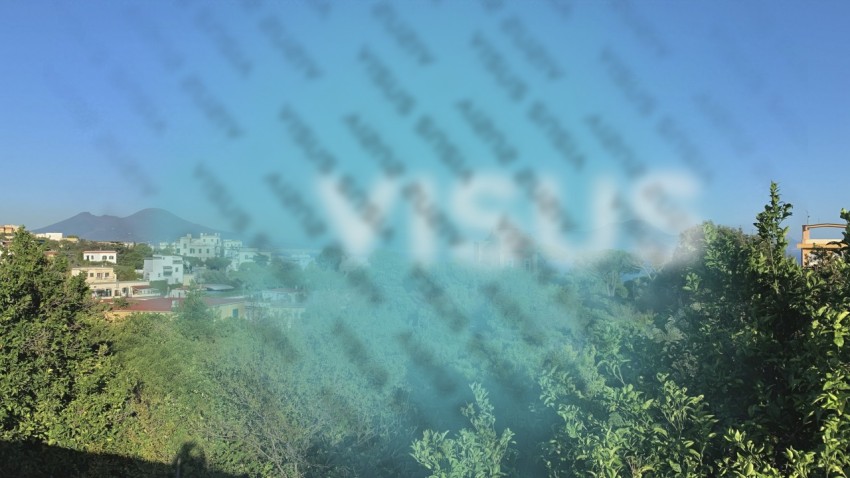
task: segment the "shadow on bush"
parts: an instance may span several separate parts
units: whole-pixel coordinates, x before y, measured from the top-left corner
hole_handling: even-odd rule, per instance
[[[112,454],[94,454],[31,442],[0,442],[0,476],[7,477],[113,477],[118,478],[165,477],[182,478],[199,477],[234,478],[248,475],[234,475],[207,469],[205,457],[195,444],[190,442],[183,445],[171,464],[153,462]]]

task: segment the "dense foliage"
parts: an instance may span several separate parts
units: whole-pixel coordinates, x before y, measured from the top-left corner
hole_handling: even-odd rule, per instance
[[[785,222],[792,212],[773,184],[768,204],[756,217],[754,235],[708,222],[685,232],[670,262],[652,269],[625,251],[609,251],[559,275],[540,270],[472,270],[449,264],[413,268],[389,252],[373,256],[368,267],[346,266],[340,250],[328,249],[305,271],[275,259],[226,272],[226,264],[208,264],[209,275],[249,293],[273,287],[299,288],[307,297],[303,317],[291,324],[259,312],[246,320],[218,320],[194,290],[175,315],[139,314],[114,322],[103,321],[81,278],[68,276],[66,260],[49,261],[29,233],[19,232],[0,264],[0,472],[12,475],[55,476],[58,462],[66,474],[82,476],[228,476],[308,477],[683,476],[846,476],[850,470],[850,420],[844,410],[850,396],[850,315],[850,267],[847,250],[822,255],[814,267],[803,268],[788,256]],[[88,456],[61,454],[48,464],[49,446],[78,451]],[[840,212],[848,225],[842,243],[850,246],[850,212]]]
[[[122,419],[129,383],[122,377],[111,353],[109,345],[97,331],[103,326],[95,318],[95,308],[82,277],[68,277],[66,262],[62,258],[52,261],[45,257],[44,248],[25,230],[15,236],[10,246],[0,258],[0,399],[0,441],[33,444],[41,443],[96,452],[108,449]],[[0,462],[17,461],[21,458],[0,455]],[[19,463],[24,469],[35,463]]]

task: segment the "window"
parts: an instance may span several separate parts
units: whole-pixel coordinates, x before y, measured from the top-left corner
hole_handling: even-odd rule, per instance
[[[94,273],[93,272],[89,272],[89,277],[94,277]]]
[[[110,260],[114,260],[114,256],[110,255],[109,258]]]
[[[238,308],[234,308],[233,310],[232,308],[231,316],[234,318],[238,318]]]

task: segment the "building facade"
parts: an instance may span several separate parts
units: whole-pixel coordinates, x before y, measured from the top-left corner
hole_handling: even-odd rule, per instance
[[[147,281],[156,281],[165,280],[169,284],[183,284],[184,278],[184,266],[182,257],[176,256],[154,255],[153,257],[144,259],[143,278]]]
[[[254,262],[258,252],[256,249],[246,248],[244,249],[234,249],[228,250],[225,257],[231,261],[228,267],[231,270],[238,270],[243,263]]]
[[[803,267],[814,266],[817,262],[816,252],[821,251],[834,251],[846,247],[839,242],[842,238],[826,239],[811,238],[811,230],[823,228],[832,229],[845,230],[845,224],[827,223],[819,224],[807,224],[802,226],[802,241],[796,245],[801,252],[801,263]]]
[[[223,253],[223,245],[221,237],[218,233],[210,234],[201,233],[199,237],[194,237],[190,234],[180,238],[174,243],[174,252],[182,256],[204,259],[222,257]]]
[[[75,267],[71,269],[71,276],[83,275],[89,288],[92,292],[92,296],[98,298],[112,298],[123,297],[127,298],[140,297],[151,297],[158,296],[159,292],[155,289],[151,288],[148,282],[142,281],[119,281],[112,267],[103,267],[94,266],[90,267]]]
[[[63,240],[64,235],[60,232],[49,232],[47,233],[41,233],[35,234],[35,237],[40,238],[42,238],[55,241],[59,241]]]
[[[107,262],[115,264],[117,263],[117,252],[113,250],[107,251],[83,251],[83,260],[89,262]]]
[[[114,309],[106,315],[111,319],[123,318],[133,313],[156,313],[170,315],[177,314],[185,298],[154,298],[150,299],[132,301],[124,307]],[[246,305],[244,297],[221,298],[215,298],[203,297],[203,302],[209,307],[213,320],[237,319],[246,318]]]

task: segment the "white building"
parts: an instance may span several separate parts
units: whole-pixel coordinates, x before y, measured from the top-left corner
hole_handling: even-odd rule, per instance
[[[113,264],[117,263],[117,252],[113,250],[111,251],[83,251],[83,260],[90,262],[108,262]]]
[[[159,292],[155,289],[151,288],[148,282],[142,281],[119,281],[112,267],[103,267],[94,266],[90,267],[75,267],[71,269],[71,276],[83,275],[94,297],[101,298],[130,297],[147,297],[158,296]]]
[[[144,262],[143,276],[146,281],[154,281],[165,280],[169,284],[182,284],[184,277],[184,267],[182,257],[178,256],[171,256],[155,255],[151,258],[146,258]]]
[[[74,267],[70,270],[72,276],[82,275],[86,278],[86,282],[90,284],[97,282],[113,282],[117,280],[117,277],[112,267],[101,267],[94,266],[90,267]]]
[[[219,233],[209,234],[201,233],[199,237],[194,237],[190,234],[180,238],[174,243],[174,252],[182,256],[193,257],[204,259],[221,257],[223,253],[223,245]]]
[[[229,239],[222,240],[222,245],[225,257],[227,256],[228,251],[237,251],[243,248],[243,243],[241,240]]]
[[[57,241],[61,241],[64,237],[63,233],[59,232],[49,232],[47,233],[39,233],[35,234],[36,239],[37,238],[44,238],[50,240]]]
[[[228,267],[232,270],[238,270],[243,263],[254,262],[258,254],[257,249],[247,248],[243,249],[232,249],[227,251],[225,257],[231,261]]]
[[[302,270],[307,268],[311,263],[315,262],[315,258],[319,253],[319,251],[303,249],[289,249],[282,251],[280,257],[284,261],[298,265]]]

